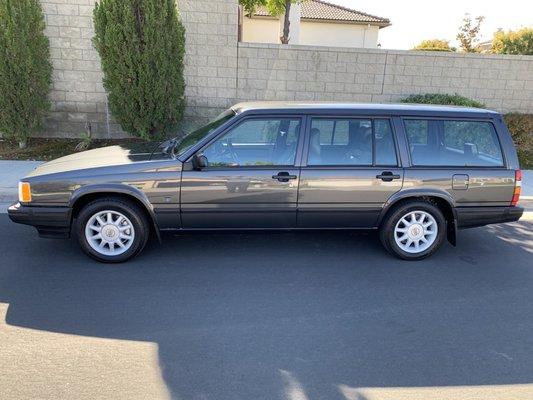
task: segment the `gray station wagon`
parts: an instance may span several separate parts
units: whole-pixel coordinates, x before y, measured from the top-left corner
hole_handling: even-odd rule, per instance
[[[9,208],[9,216],[15,222],[35,226],[42,237],[68,237],[74,232],[86,254],[102,262],[122,262],[136,255],[143,249],[151,232],[159,236],[161,231],[236,230],[378,229],[382,243],[389,252],[405,260],[418,260],[435,253],[446,238],[455,246],[458,229],[519,220],[524,210],[517,205],[520,196],[521,174],[514,145],[500,114],[489,110],[436,106],[402,105],[270,103],[240,103],[220,115],[216,120],[181,139],[174,139],[154,147],[148,145],[116,146],[79,153],[44,164],[20,182],[20,201]]]

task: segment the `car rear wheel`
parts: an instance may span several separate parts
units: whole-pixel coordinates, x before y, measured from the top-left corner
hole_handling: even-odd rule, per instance
[[[118,263],[126,261],[140,253],[145,246],[149,236],[149,225],[144,212],[135,204],[126,200],[107,198],[93,201],[84,207],[79,214],[76,229],[81,248],[91,257],[101,262],[110,263]]]
[[[419,201],[402,204],[391,211],[387,216],[380,229],[380,238],[385,248],[392,254],[404,260],[421,260],[435,253],[441,246],[445,238],[446,230],[446,221],[442,213],[438,207],[431,202]]]

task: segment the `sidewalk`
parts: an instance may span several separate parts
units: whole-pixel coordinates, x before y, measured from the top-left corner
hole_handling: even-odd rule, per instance
[[[18,196],[18,180],[27,175],[39,165],[43,162],[25,161],[8,161],[0,160],[0,203],[13,202],[17,200]]]
[[[27,161],[12,161],[0,160],[0,203],[11,203],[16,201],[18,197],[18,181],[25,176],[43,162]],[[523,203],[526,203],[527,208],[533,210],[533,170],[529,170],[527,171],[523,171],[522,194],[521,199]]]

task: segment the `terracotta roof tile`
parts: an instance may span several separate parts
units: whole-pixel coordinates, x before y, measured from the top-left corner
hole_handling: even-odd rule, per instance
[[[316,20],[339,21],[357,23],[367,23],[384,26],[390,25],[390,20],[347,8],[320,0],[307,0],[301,3],[302,9],[301,19]],[[268,12],[264,7],[261,7],[256,10],[255,16],[269,16]]]

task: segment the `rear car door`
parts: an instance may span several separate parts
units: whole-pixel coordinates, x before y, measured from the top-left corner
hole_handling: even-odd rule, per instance
[[[303,160],[299,193],[298,210],[298,226],[302,228],[365,228],[374,227],[384,205],[391,196],[402,188],[403,170],[400,166],[393,126],[389,118],[367,118],[325,117],[317,116],[309,118],[305,153],[308,158]]]
[[[300,171],[297,166],[299,150],[301,146],[302,117],[295,115],[282,116],[268,116],[248,117],[238,122],[202,149],[199,153],[207,158],[207,167],[197,170],[192,169],[190,162],[186,163],[182,176],[181,199],[182,226],[187,229],[205,229],[294,228],[296,224],[297,197]]]

